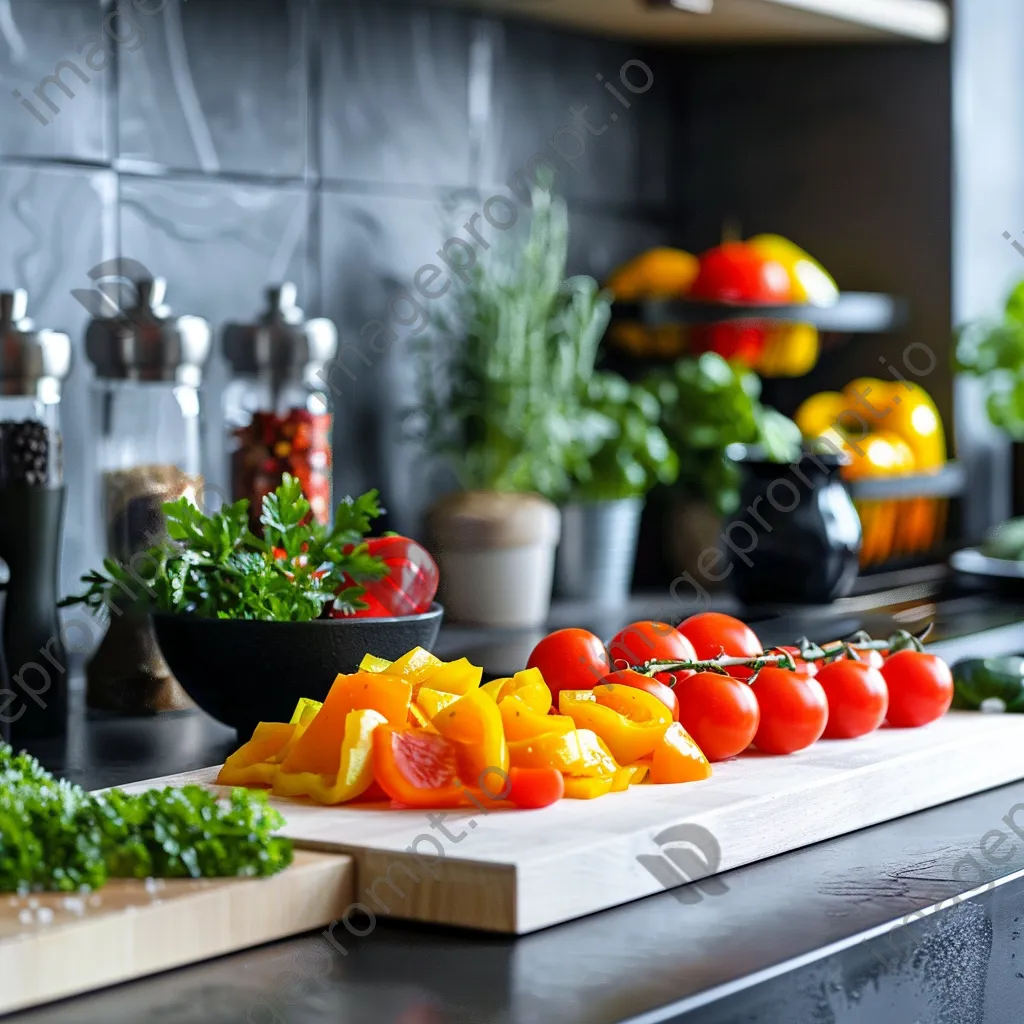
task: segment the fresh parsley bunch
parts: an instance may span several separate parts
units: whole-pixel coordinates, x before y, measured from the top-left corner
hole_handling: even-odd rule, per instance
[[[269,876],[282,870],[292,862],[292,843],[272,834],[284,825],[284,818],[267,803],[266,793],[234,789],[226,801],[201,786],[155,789],[129,795],[117,789],[94,795],[45,771],[34,758],[0,744],[0,892],[60,891],[65,892],[99,888],[111,877],[154,878]]]
[[[373,521],[381,514],[377,490],[341,502],[332,525],[315,522],[298,480],[286,473],[280,486],[262,499],[262,539],[249,530],[248,501],[243,499],[207,516],[185,497],[163,505],[167,534],[161,542],[135,556],[127,566],[106,558],[102,569],[81,577],[87,590],[62,602],[63,606],[82,603],[96,612],[127,606],[210,618],[282,621],[309,621],[320,617],[328,604],[348,613],[365,607],[363,583],[384,577],[389,571],[382,560],[369,554],[365,540]]]

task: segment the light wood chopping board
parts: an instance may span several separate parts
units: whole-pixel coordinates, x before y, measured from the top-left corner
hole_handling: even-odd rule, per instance
[[[303,847],[351,854],[356,866],[355,901],[375,914],[510,933],[525,933],[579,917],[720,872],[1024,778],[1024,716],[954,712],[927,727],[909,730],[884,729],[855,741],[820,741],[808,750],[784,758],[750,754],[716,766],[711,780],[681,785],[644,785],[591,801],[565,800],[543,810],[426,812],[375,807],[324,807],[304,801],[271,798],[288,822],[284,832]],[[141,784],[213,783],[216,768]],[[1024,807],[1018,820],[1024,837]]]
[[[0,1014],[250,947],[323,926],[338,918],[354,898],[354,867],[350,857],[297,851],[293,864],[278,875],[264,879],[218,879],[150,881],[114,880],[95,893],[12,895],[0,893]]]

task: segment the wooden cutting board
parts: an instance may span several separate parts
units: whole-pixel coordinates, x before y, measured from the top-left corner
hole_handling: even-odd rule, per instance
[[[0,1014],[206,959],[324,926],[339,917],[354,898],[354,868],[349,857],[298,851],[291,867],[268,879],[219,879],[151,881],[115,880],[96,893],[40,894],[24,897],[0,894]]]
[[[538,811],[450,812],[397,811],[379,806],[325,808],[305,801],[272,799],[288,821],[284,833],[306,848],[351,854],[356,866],[356,901],[376,914],[511,933],[525,933],[573,919],[697,879],[1024,778],[1024,716],[955,712],[920,730],[885,729],[854,741],[821,741],[808,750],[786,757],[750,755],[715,766],[711,780],[675,786],[645,785],[590,801],[567,800]],[[213,783],[216,768],[139,785]],[[1024,837],[1024,806],[1018,820]]]

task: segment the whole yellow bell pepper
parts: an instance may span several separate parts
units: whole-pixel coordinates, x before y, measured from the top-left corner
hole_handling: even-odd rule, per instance
[[[492,770],[507,772],[510,765],[509,754],[500,711],[492,698],[475,688],[443,709],[432,720],[432,725],[445,738],[457,744],[460,780],[467,785],[486,788],[483,778]]]
[[[294,772],[279,770],[275,778],[272,792],[276,795],[292,797],[307,796],[320,804],[331,805],[346,802],[359,796],[367,790],[373,781],[372,759],[374,730],[386,721],[383,715],[373,710],[362,709],[350,711],[346,717],[344,735],[339,751],[336,771],[332,773]]]

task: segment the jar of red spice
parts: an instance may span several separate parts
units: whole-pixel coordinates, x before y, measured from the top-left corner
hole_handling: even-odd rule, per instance
[[[230,478],[234,501],[246,497],[250,503],[250,521],[254,532],[260,533],[259,518],[263,496],[278,487],[285,472],[298,478],[311,505],[313,516],[322,523],[331,519],[332,446],[331,439],[332,416],[324,379],[319,375],[338,350],[335,324],[324,318],[305,320],[302,310],[296,305],[296,286],[290,282],[267,289],[268,308],[254,324],[228,324],[223,335],[224,353],[232,368],[233,379],[224,392],[224,416],[229,435]]]

